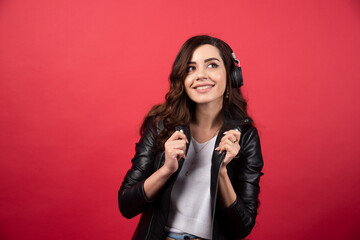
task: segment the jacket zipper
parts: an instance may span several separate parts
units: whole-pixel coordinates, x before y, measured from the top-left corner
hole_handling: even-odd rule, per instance
[[[225,155],[224,153],[220,160],[220,164],[219,164],[217,180],[215,192],[215,197],[214,201],[213,212],[211,228],[211,239],[213,239],[213,228],[216,208],[217,196],[219,181],[220,173],[220,169],[222,164],[225,157]]]
[[[145,240],[147,240],[149,235],[152,223],[154,217],[155,211],[152,211],[152,215],[150,221],[147,234]],[[159,164],[158,165],[156,169],[158,170],[160,167],[162,160],[162,158],[165,152],[163,152],[160,158]]]

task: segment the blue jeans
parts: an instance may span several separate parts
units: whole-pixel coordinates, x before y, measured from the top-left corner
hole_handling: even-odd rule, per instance
[[[200,239],[199,237],[189,234],[182,234],[172,233],[168,233],[168,235],[167,236],[174,239]]]

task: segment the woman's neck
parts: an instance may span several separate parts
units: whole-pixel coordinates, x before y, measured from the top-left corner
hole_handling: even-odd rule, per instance
[[[207,129],[209,130],[214,128],[218,128],[222,125],[223,121],[223,117],[221,113],[222,111],[222,104],[196,104],[194,115],[194,117],[192,121],[193,124],[202,129]]]
[[[222,104],[197,104],[193,116],[190,126],[191,135],[197,142],[202,143],[207,142],[217,134],[221,127],[223,122]]]

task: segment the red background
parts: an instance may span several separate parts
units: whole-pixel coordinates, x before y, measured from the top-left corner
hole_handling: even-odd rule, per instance
[[[117,192],[134,152],[134,147],[139,138],[138,130],[145,115],[152,105],[163,101],[168,88],[168,78],[173,60],[182,43],[189,37],[199,34],[210,34],[228,42],[241,60],[245,79],[244,94],[248,100],[250,113],[255,120],[260,133],[265,164],[261,187],[261,205],[256,225],[249,239],[360,239],[360,205],[360,161],[360,116],[359,112],[360,62],[360,3],[356,0],[201,1],[121,1],[115,0],[89,1],[22,0],[16,1],[2,0],[0,7],[0,239],[130,239],[139,218],[128,220],[121,216],[117,208]]]

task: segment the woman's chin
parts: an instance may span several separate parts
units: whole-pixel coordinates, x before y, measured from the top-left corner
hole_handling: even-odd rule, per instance
[[[214,105],[218,104],[222,106],[223,98],[221,97],[219,98],[199,98],[191,99],[197,104],[204,105],[208,104],[210,105]]]

